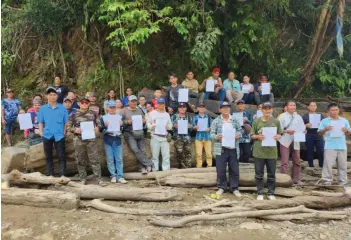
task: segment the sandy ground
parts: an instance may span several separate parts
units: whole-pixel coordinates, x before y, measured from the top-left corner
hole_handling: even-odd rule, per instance
[[[83,208],[73,211],[67,211],[63,210],[10,205],[2,205],[2,239],[25,239],[48,240],[58,239],[77,240],[98,240],[103,239],[128,240],[151,239],[163,240],[174,239],[212,239],[219,240],[242,239],[246,240],[305,239],[351,240],[351,217],[341,221],[317,222],[280,222],[238,218],[218,221],[206,221],[190,223],[183,228],[174,229],[157,227],[149,224],[147,216],[120,215],[102,212],[91,208]],[[215,190],[201,189],[185,189],[177,188],[178,192],[184,197],[184,201],[160,203],[104,201],[114,206],[145,209],[173,209],[205,205],[211,203],[203,195],[209,196]],[[131,181],[126,185],[130,187],[157,187],[150,181]],[[223,198],[240,201],[248,201],[248,198],[239,199],[226,192]],[[255,194],[243,194],[255,198]],[[90,201],[83,201],[87,205]],[[347,209],[351,214],[351,207]],[[120,187],[116,183],[114,187]]]

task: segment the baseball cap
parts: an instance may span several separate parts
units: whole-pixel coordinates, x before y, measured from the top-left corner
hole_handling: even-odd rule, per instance
[[[33,100],[32,104],[33,102],[33,105],[39,104],[42,104],[42,101],[40,100]]]
[[[220,104],[220,108],[228,106],[228,107],[232,107],[231,106],[228,102],[225,101]]]
[[[237,103],[237,105],[240,104],[245,104],[245,101],[243,100],[239,100]]]
[[[266,102],[262,104],[262,108],[269,107],[273,107],[273,104],[270,102]]]
[[[205,106],[204,102],[199,102],[198,107],[202,107],[200,106],[204,107],[205,107]]]
[[[72,100],[71,99],[66,97],[67,98],[64,98],[63,102],[70,101],[72,104]]]
[[[138,100],[136,96],[134,95],[132,95],[128,97],[128,101]]]
[[[165,103],[165,99],[163,98],[158,98],[157,101],[158,104],[164,104]]]
[[[82,98],[81,98],[79,102],[86,102],[90,103],[90,100],[86,97]]]
[[[48,87],[46,90],[47,95],[48,94],[52,92],[57,93],[56,89],[53,87]]]
[[[112,100],[111,100],[107,102],[107,107],[116,107],[116,102]]]
[[[87,92],[85,96],[85,98],[94,97],[95,97],[95,93],[93,92]]]
[[[186,104],[184,102],[180,102],[178,106],[178,108],[182,107],[186,107]]]
[[[7,92],[12,92],[14,91],[10,88],[7,88],[6,92],[9,93]]]

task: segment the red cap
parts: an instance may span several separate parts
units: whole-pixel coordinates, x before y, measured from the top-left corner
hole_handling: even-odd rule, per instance
[[[220,74],[220,68],[214,68],[212,72],[219,72]]]

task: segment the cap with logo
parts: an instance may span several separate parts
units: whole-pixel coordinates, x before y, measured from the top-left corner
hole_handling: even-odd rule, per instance
[[[165,103],[165,99],[163,98],[158,98],[157,100],[157,104],[164,104]]]
[[[116,107],[116,102],[112,100],[111,100],[107,102],[107,107]]]
[[[48,87],[46,90],[47,95],[48,94],[52,92],[57,93],[56,89],[53,87]]]
[[[73,102],[72,99],[65,97],[67,98],[64,98],[63,102],[70,101],[72,103]]]
[[[132,95],[128,97],[128,101],[138,100],[136,96],[134,95]]]
[[[262,108],[269,107],[273,107],[273,104],[270,102],[266,102],[262,104]]]
[[[86,97],[82,98],[81,98],[79,102],[85,102],[90,103],[90,100]]]
[[[245,101],[243,100],[239,100],[237,103],[237,105],[240,104],[245,104]]]
[[[227,102],[225,101],[220,104],[220,108],[224,107],[228,107],[226,106],[231,107],[231,105]]]
[[[178,105],[178,108],[185,107],[186,107],[186,104],[184,102],[180,102]]]

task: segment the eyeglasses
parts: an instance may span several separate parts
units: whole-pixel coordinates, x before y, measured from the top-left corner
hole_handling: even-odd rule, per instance
[[[80,102],[80,104],[83,104],[88,105],[90,103],[85,101],[84,102]]]

